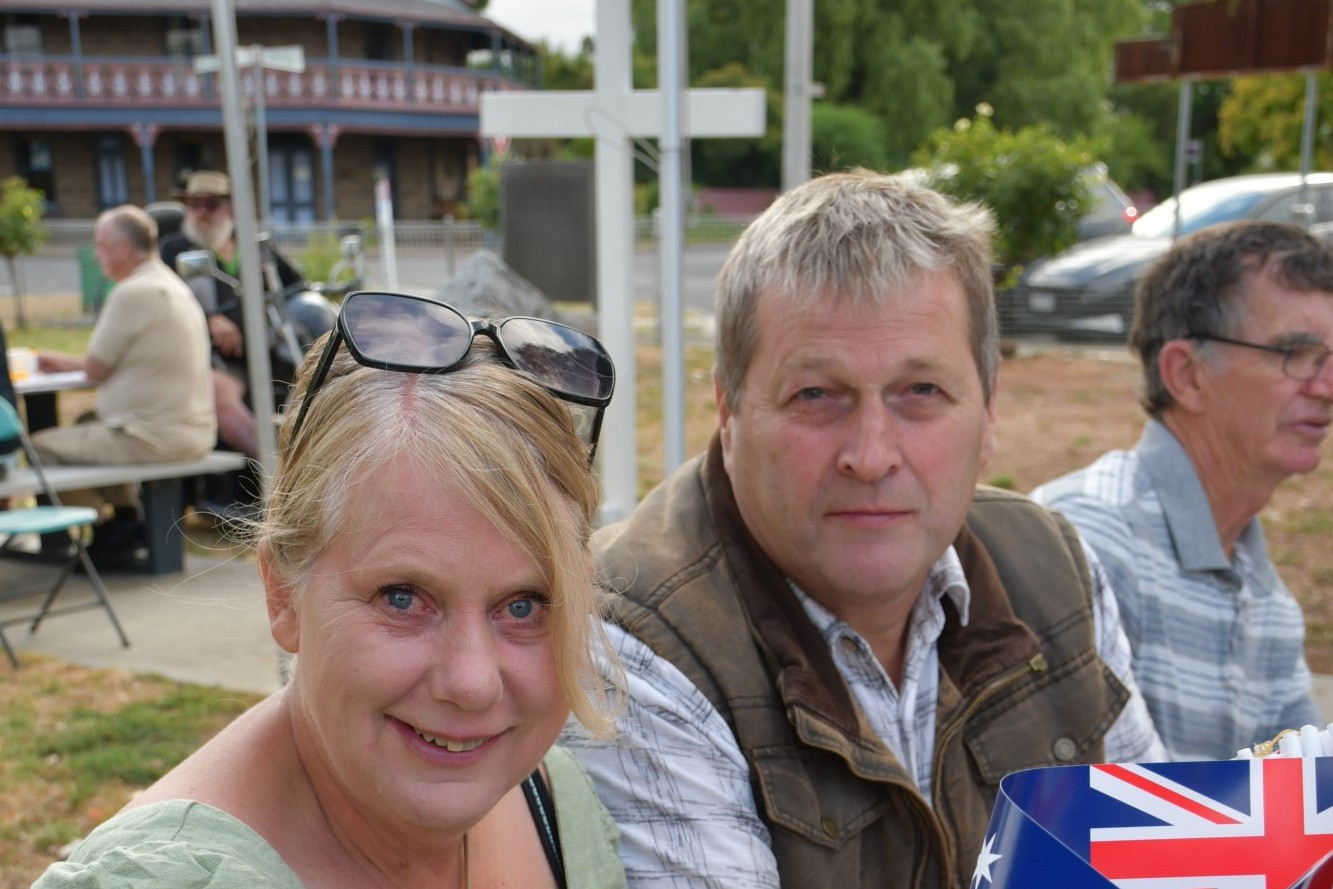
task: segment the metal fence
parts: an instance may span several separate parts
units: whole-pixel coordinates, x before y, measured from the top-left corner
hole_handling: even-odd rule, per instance
[[[382,235],[370,221],[269,225],[270,235],[283,254],[313,280],[321,279],[337,260],[341,237],[352,232],[363,236],[362,285],[368,288],[391,288],[430,296],[455,275],[463,263],[479,248],[505,255],[499,237],[471,220],[439,220],[401,220],[394,224],[395,262],[389,264]],[[82,289],[86,313],[94,311],[108,289],[91,249],[93,220],[47,220],[48,244],[42,252],[45,271],[39,274],[35,265],[29,284],[37,284],[41,293]],[[699,214],[687,220],[686,245],[728,246],[749,222],[749,218],[729,218]],[[656,247],[656,220],[650,215],[635,219],[635,233],[640,251],[651,251]]]
[[[474,220],[456,220],[447,216],[444,220],[399,220],[394,223],[394,239],[397,247],[467,252],[483,247],[496,248],[495,236]],[[378,234],[373,223],[358,221],[334,222],[270,223],[269,228],[275,243],[286,249],[300,250],[322,239],[335,240],[348,232],[361,234],[366,245],[373,248],[378,243]],[[750,221],[750,217],[724,217],[698,213],[687,220],[686,243],[719,243],[732,241]],[[49,247],[75,247],[92,243],[93,219],[53,219],[46,221]],[[635,219],[635,236],[640,245],[656,241],[657,219],[652,215],[641,215]]]
[[[397,255],[394,280],[389,281],[381,236],[370,221],[270,225],[272,236],[286,257],[299,265],[315,256],[315,245],[323,244],[325,253],[336,248],[342,235],[355,231],[363,236],[366,287],[389,287],[430,294],[451,278],[474,251],[485,248],[503,256],[503,247],[497,236],[472,220],[439,220],[404,220],[394,223],[394,239]],[[1057,330],[1059,300],[1042,302],[1043,295],[1021,286],[999,290],[996,296],[1001,332],[1007,338],[1026,340],[1036,338],[1114,344],[1124,344],[1128,314],[1082,319]],[[86,292],[99,290],[96,259],[91,254],[93,220],[47,220],[49,237],[47,254],[79,260],[80,273],[90,280],[80,283]],[[729,245],[750,221],[750,217],[722,217],[697,213],[687,220],[685,245]],[[635,219],[635,236],[641,251],[655,248],[657,219],[646,214]]]

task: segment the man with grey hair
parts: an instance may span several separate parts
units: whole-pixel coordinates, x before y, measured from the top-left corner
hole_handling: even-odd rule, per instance
[[[42,351],[38,356],[38,369],[47,372],[81,371],[98,384],[96,410],[75,425],[45,429],[33,434],[33,443],[43,460],[54,463],[129,464],[200,458],[211,450],[216,438],[207,328],[203,312],[189,288],[157,256],[157,224],[142,209],[127,204],[102,213],[94,226],[94,250],[106,276],[116,282],[99,314],[84,357]],[[143,530],[133,486],[122,485],[91,492],[70,492],[64,501],[109,508],[114,514],[96,526],[87,552],[101,570],[136,568],[135,550],[143,545]]]
[[[1134,671],[1169,754],[1176,759],[1230,758],[1240,749],[1272,738],[1283,729],[1323,724],[1311,695],[1311,677],[1304,655],[1304,623],[1301,608],[1281,581],[1269,556],[1258,515],[1281,481],[1316,468],[1333,409],[1333,373],[1327,362],[1333,331],[1333,248],[1294,225],[1248,221],[1209,227],[1178,242],[1140,281],[1130,341],[1142,364],[1147,425],[1133,450],[1108,452],[1089,466],[1039,487],[1033,497],[1068,516],[1094,549],[1111,577],[1133,652]]]
[[[593,545],[604,580],[616,593],[609,629],[623,660],[627,684],[620,736],[600,743],[571,724],[564,741],[580,756],[618,823],[631,887],[963,887],[972,875],[1001,777],[1035,766],[1159,758],[1162,749],[1129,672],[1129,651],[1104,576],[1069,524],[1024,498],[974,485],[991,448],[998,342],[991,276],[989,213],[892,177],[860,171],[818,178],[784,194],[742,234],[720,274],[715,382],[720,427],[707,452],[668,477],[625,521],[598,532]]]

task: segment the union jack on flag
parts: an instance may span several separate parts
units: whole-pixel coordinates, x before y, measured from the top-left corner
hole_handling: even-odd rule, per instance
[[[1006,776],[969,889],[1261,889],[1333,889],[1333,757],[1269,758],[1236,761],[1146,764],[1115,764],[1036,769]]]

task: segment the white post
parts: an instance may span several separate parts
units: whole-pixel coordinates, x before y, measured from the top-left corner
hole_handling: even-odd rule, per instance
[[[1180,194],[1185,189],[1186,171],[1186,151],[1191,129],[1192,99],[1192,81],[1187,78],[1181,81],[1178,102],[1178,120],[1174,180],[1175,199],[1173,229],[1172,235],[1173,240],[1179,237],[1181,221]]]
[[[265,68],[262,56],[263,47],[255,44],[251,49],[253,56],[251,67],[255,87],[254,100],[254,116],[259,200],[257,213],[260,229],[266,229],[271,215],[270,184],[269,177],[269,156],[267,140]]]
[[[632,258],[634,249],[633,172],[628,133],[613,126],[601,126],[597,132],[595,165],[597,222],[598,307],[600,335],[618,370],[616,394],[605,418],[602,433],[607,443],[600,448],[604,498],[600,517],[607,523],[626,517],[637,503],[636,382]],[[632,86],[629,3],[625,0],[598,0],[596,18],[598,38],[595,47],[595,89],[600,92],[628,94]]]
[[[386,289],[393,291],[398,290],[398,281],[393,208],[389,178],[381,175],[375,182],[375,197],[376,217],[382,258],[384,266]]]
[[[216,39],[229,175],[231,180],[236,246],[239,258],[244,329],[252,408],[256,418],[261,484],[266,491],[276,464],[276,438],[273,420],[272,374],[269,357],[263,290],[246,128],[240,109],[235,45],[236,25],[231,0],[213,0],[213,31]]]
[[[668,474],[684,462],[684,391],[682,293],[685,195],[683,178],[685,166],[682,143],[682,92],[687,86],[682,68],[681,34],[684,29],[682,0],[659,0],[657,55],[659,93],[662,97],[662,135],[659,141],[659,189],[660,215],[659,242],[661,289],[658,315],[662,353],[663,456],[664,474]]]
[[[1317,214],[1306,212],[1310,209],[1307,178],[1311,165],[1317,106],[1317,77],[1315,71],[1306,72],[1305,102],[1300,152],[1301,192],[1300,199],[1304,216],[1303,224],[1308,227],[1318,219]]]
[[[811,119],[811,96],[813,37],[813,0],[786,0],[785,54],[782,167],[782,190],[786,191],[810,179],[812,138]]]

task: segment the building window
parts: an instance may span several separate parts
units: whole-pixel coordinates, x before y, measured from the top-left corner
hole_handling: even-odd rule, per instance
[[[124,139],[117,135],[104,135],[97,138],[95,145],[95,163],[99,209],[104,210],[129,202],[129,195],[127,171],[124,153]]]
[[[11,14],[4,18],[4,48],[6,53],[22,55],[40,55],[42,51],[42,36],[40,26],[34,14]]]
[[[212,161],[212,153],[201,143],[193,141],[178,141],[175,146],[173,168],[175,172],[174,185],[178,188],[183,188],[190,174],[199,170],[214,169],[220,169]]]
[[[43,140],[22,140],[17,143],[18,153],[16,160],[16,171],[27,183],[29,187],[41,190],[44,194],[45,203],[48,209],[52,208],[56,201],[56,187],[54,175],[54,167],[50,143]]]
[[[392,25],[376,22],[366,22],[364,26],[365,30],[365,59],[373,61],[393,61],[396,56],[395,48],[396,44],[394,39],[396,30]]]
[[[269,198],[271,206],[270,218],[277,222],[309,223],[315,221],[314,166],[313,154],[308,146],[295,139],[284,138],[280,136],[270,140],[269,163]]]
[[[204,54],[204,48],[202,26],[198,19],[182,16],[173,16],[168,19],[165,35],[165,50],[167,56],[175,58],[193,58]]]

